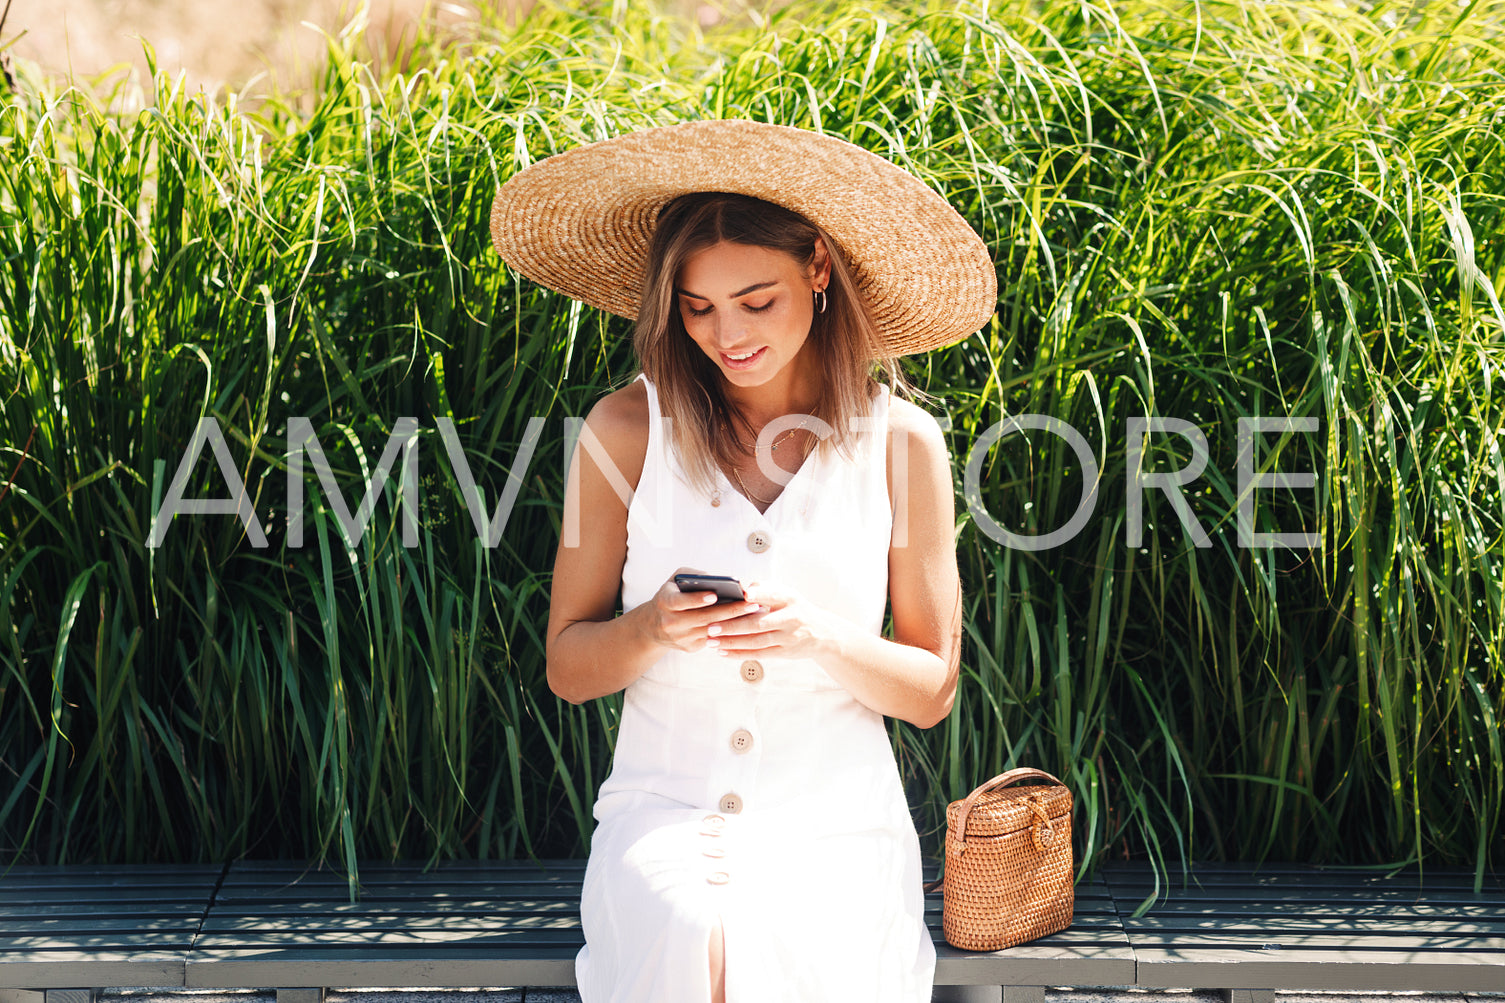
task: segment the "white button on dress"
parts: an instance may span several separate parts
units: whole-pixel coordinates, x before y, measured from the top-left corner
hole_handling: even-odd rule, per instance
[[[813,660],[779,657],[725,658],[708,649],[695,652],[668,651],[625,691],[611,772],[600,789],[580,909],[586,943],[576,960],[581,1003],[710,1003],[706,944],[719,925],[724,937],[728,999],[804,1003],[930,1003],[934,944],[925,923],[920,850],[883,718],[861,704]],[[888,591],[888,549],[892,530],[883,449],[889,399],[885,388],[872,397],[872,430],[859,436],[853,460],[833,451],[813,451],[764,513],[721,476],[720,506],[693,490],[663,432],[655,387],[645,382],[651,428],[642,473],[629,506],[622,597],[624,611],[643,604],[681,565],[792,590],[874,635],[882,631]]]

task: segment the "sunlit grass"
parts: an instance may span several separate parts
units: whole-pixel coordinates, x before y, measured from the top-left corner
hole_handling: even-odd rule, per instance
[[[544,685],[542,632],[561,495],[563,422],[632,372],[626,326],[511,277],[486,245],[486,217],[494,187],[526,162],[632,128],[704,117],[748,117],[822,129],[894,158],[947,195],[990,244],[1000,273],[1000,313],[977,337],[910,364],[950,413],[968,619],[961,693],[951,719],[927,733],[896,725],[895,738],[924,824],[934,835],[945,803],[1010,765],[1042,765],[1074,786],[1083,864],[1115,856],[1502,864],[1505,467],[1500,457],[1505,140],[1504,5],[1133,4],[790,10],[758,25],[742,19],[708,32],[628,5],[595,13],[539,9],[519,28],[477,26],[471,42],[417,47],[404,74],[376,79],[353,37],[334,42],[321,88],[243,109],[233,97],[182,94],[162,72],[146,113],[113,115],[110,97],[32,83],[0,110],[0,789],[0,828],[8,853],[53,860],[329,856],[341,859],[582,853],[619,704],[560,704]],[[1095,508],[1080,535],[1050,551],[1010,550],[980,530],[959,494],[971,445],[1004,414],[1051,414],[1082,432],[1100,468]],[[399,416],[419,420],[419,483],[389,486],[363,539],[351,550],[311,475],[305,548],[286,546],[286,419],[309,416],[353,507]],[[1070,518],[1084,487],[1075,454],[1049,434],[1009,436],[982,461],[981,505],[1013,533],[1047,533]],[[201,414],[217,417],[272,545],[258,550],[229,515],[179,517],[159,550],[144,546],[154,513]],[[1141,546],[1127,545],[1130,417],[1176,417],[1206,434],[1208,466],[1184,491],[1211,546],[1196,548],[1160,491],[1145,491]],[[1315,418],[1317,430],[1262,437],[1257,469],[1316,473],[1316,488],[1258,491],[1253,529],[1317,535],[1316,549],[1240,547],[1237,420]],[[480,546],[436,422],[451,417],[490,510],[535,415],[548,419],[500,546]],[[1185,467],[1191,443],[1159,432],[1141,450],[1146,473]],[[401,546],[398,493],[422,501],[419,546]],[[222,479],[206,457],[188,495],[223,497]]]

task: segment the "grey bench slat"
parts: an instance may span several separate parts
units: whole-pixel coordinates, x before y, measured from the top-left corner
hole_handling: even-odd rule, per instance
[[[304,902],[267,908],[224,908],[217,906],[205,923],[205,930],[219,929],[228,924],[238,924],[245,920],[330,916],[383,916],[399,922],[407,918],[416,921],[433,915],[452,918],[497,916],[578,914],[578,900],[563,899],[559,900],[517,900],[504,903],[497,900],[468,900],[463,902],[426,904],[414,903],[397,906],[390,904]]]
[[[502,899],[532,896],[565,895],[579,899],[579,883],[571,884],[520,883],[502,884],[480,881],[464,884],[431,884],[412,883],[404,887],[393,887],[362,880],[357,889],[358,901],[402,902],[406,901],[431,902],[437,899]],[[225,886],[214,901],[238,904],[245,902],[349,902],[348,886],[324,887],[307,884],[279,884],[259,887]]]
[[[250,946],[318,943],[322,945],[377,943],[395,945],[466,941],[479,942],[488,938],[524,938],[537,931],[567,931],[579,941],[579,918],[571,915],[550,917],[509,917],[503,921],[436,922],[431,924],[393,923],[385,919],[344,925],[324,922],[289,924],[230,925],[204,931],[195,942],[195,948],[202,951]],[[1058,945],[1123,943],[1122,931],[1106,926],[1094,928],[1074,925],[1038,942]],[[940,928],[937,922],[931,927],[938,935]]]
[[[546,885],[496,887],[479,883],[469,887],[436,887],[430,894],[424,894],[420,887],[395,893],[381,886],[362,885],[357,888],[354,903],[382,903],[394,908],[419,907],[429,903],[441,904],[483,901],[508,901],[548,899],[580,900],[581,889]],[[282,907],[313,903],[332,904],[353,902],[347,889],[329,890],[297,886],[282,886],[258,891],[224,890],[216,897],[216,905],[250,909]]]
[[[71,989],[107,986],[183,986],[186,956],[224,867],[211,865],[127,865],[112,867],[66,865],[62,867],[17,867],[0,873],[0,987],[22,989]]]
[[[1361,902],[1347,903],[1287,901],[1269,901],[1258,903],[1258,913],[1251,911],[1251,905],[1230,900],[1214,902],[1173,900],[1156,905],[1154,915],[1164,917],[1180,917],[1183,922],[1197,917],[1217,918],[1305,916],[1314,917],[1422,919],[1433,918],[1488,919],[1501,916],[1505,907],[1476,902],[1455,904],[1407,901],[1397,902]]]
[[[577,872],[583,874],[587,867],[587,861],[582,858],[557,858],[536,860],[519,858],[515,859],[460,859],[429,862],[414,860],[374,860],[361,863],[361,873],[400,873],[481,870],[505,870],[526,871],[553,876]],[[343,881],[344,873],[338,868],[325,864],[283,860],[258,860],[249,859],[234,861],[231,873],[243,875],[284,872],[314,873],[335,877]]]
[[[6,936],[0,939],[0,962],[8,963],[13,952],[23,952],[115,950],[126,951],[138,948],[181,949],[186,951],[191,945],[193,930],[152,931],[137,929],[133,931],[111,931],[65,930]]]
[[[544,913],[500,913],[489,916],[473,914],[457,916],[434,914],[419,916],[394,916],[383,912],[366,915],[247,917],[218,917],[212,924],[206,923],[199,939],[200,945],[212,938],[220,939],[294,931],[308,933],[322,932],[367,931],[377,934],[387,931],[409,931],[420,934],[431,929],[473,933],[487,930],[567,925],[579,927],[578,908]]]
[[[92,875],[106,879],[126,878],[137,879],[143,876],[182,876],[196,879],[206,876],[218,876],[223,870],[225,865],[218,863],[145,863],[132,862],[110,863],[92,863],[76,862],[58,865],[46,864],[19,863],[5,868],[2,872],[7,879],[19,876],[38,876],[57,875],[63,877],[85,875]]]
[[[1215,878],[1227,876],[1242,879],[1270,876],[1286,877],[1295,876],[1305,879],[1368,880],[1373,879],[1388,881],[1424,873],[1429,877],[1445,880],[1473,882],[1472,869],[1453,867],[1429,867],[1422,873],[1413,864],[1402,867],[1381,866],[1319,865],[1296,862],[1267,861],[1260,863],[1217,861],[1195,861],[1184,871],[1198,876]],[[1109,861],[1106,867],[1116,875],[1152,875],[1155,869],[1147,859]],[[1172,864],[1167,874],[1182,875],[1183,869]]]
[[[428,898],[438,895],[474,895],[477,889],[485,889],[489,892],[506,893],[513,889],[538,889],[579,890],[582,880],[562,878],[550,881],[535,875],[489,875],[483,872],[472,875],[417,875],[401,880],[389,880],[362,872],[356,888],[368,894],[379,890],[390,898],[413,896]],[[349,896],[349,886],[344,882],[311,880],[288,874],[286,880],[278,879],[263,881],[227,880],[219,892],[231,897],[275,895],[294,888],[310,896]]]
[[[320,917],[380,917],[395,922],[419,922],[425,917],[449,918],[573,914],[578,913],[578,897],[488,899],[480,898],[429,901],[409,900],[395,903],[390,900],[365,898],[358,902],[309,900],[281,903],[256,903],[249,905],[219,901],[205,923],[205,930],[216,930],[231,925],[242,925],[247,921],[304,918],[311,922]],[[1078,901],[1073,925],[1119,927],[1118,915],[1108,904]],[[943,907],[938,895],[926,900],[926,914],[939,922]]]
[[[218,878],[219,870],[196,876],[179,875],[156,877],[145,875],[132,876],[82,875],[64,870],[51,880],[41,876],[4,875],[0,869],[0,902],[22,901],[36,897],[56,897],[81,894],[102,899],[119,895],[168,900],[194,894],[206,888],[212,889]]]
[[[179,938],[186,946],[199,924],[198,914],[187,914],[164,917],[155,922],[149,918],[134,916],[103,916],[84,913],[68,916],[0,917],[0,951],[4,950],[7,942],[14,938],[29,936],[109,935],[117,937],[148,936],[165,936]]]
[[[574,986],[574,958],[579,946],[530,949],[526,958],[508,958],[493,948],[454,948],[440,954],[399,958],[347,952],[330,953],[314,949],[256,951],[238,955],[227,953],[213,960],[190,956],[186,972],[187,988],[232,988],[252,986],[339,986],[353,988],[404,986],[460,987],[465,986]]]
[[[1188,875],[1174,870],[1162,877],[1160,884],[1180,890],[1211,889],[1246,889],[1259,887],[1350,890],[1357,889],[1393,889],[1414,888],[1473,894],[1474,881],[1472,872],[1461,873],[1455,869],[1430,869],[1423,872],[1410,869],[1393,873],[1359,872],[1309,865],[1304,868],[1288,867],[1279,870],[1216,868],[1198,864]],[[1107,870],[1118,884],[1154,884],[1153,873],[1147,868],[1132,868],[1128,865],[1109,864]],[[1502,890],[1500,879],[1486,875],[1480,891],[1497,893]]]
[[[1225,929],[1187,928],[1157,929],[1131,928],[1128,940],[1136,947],[1164,947],[1185,952],[1203,947],[1262,947],[1266,944],[1279,944],[1279,949],[1289,953],[1301,950],[1386,950],[1397,953],[1456,952],[1466,950],[1486,958],[1496,954],[1496,961],[1505,961],[1505,941],[1495,935],[1480,937],[1470,934],[1412,934],[1384,929],[1265,929],[1247,924],[1241,928]]]
[[[358,891],[357,903],[381,903],[395,907],[405,906],[421,907],[429,903],[463,903],[481,901],[505,901],[552,898],[566,898],[578,902],[580,889],[566,889],[555,886],[519,886],[503,889],[476,886],[468,888],[438,889],[432,894],[426,895],[417,890],[398,895],[388,894],[386,889],[367,885]],[[283,887],[252,894],[238,890],[222,890],[216,901],[217,906],[248,909],[303,905],[313,903],[330,904],[351,901],[345,888],[329,892],[299,887]]]
[[[994,954],[977,954],[960,951],[944,943],[938,943],[935,979],[936,985],[1079,986],[1118,986],[1135,984],[1135,959],[1126,954],[1119,945],[1066,948],[1044,948],[1033,945],[1024,945]]]
[[[1124,916],[1123,925],[1137,960],[1137,981],[1141,986],[1235,989],[1303,989],[1475,991],[1505,986],[1505,894],[1496,882],[1474,894],[1471,873],[1436,871],[1387,877],[1373,873],[1286,866],[1257,869],[1209,865],[1195,868],[1195,881],[1162,884],[1163,898],[1142,917]],[[1155,886],[1146,866],[1112,866],[1104,870],[1105,882],[1123,908],[1152,893]]]
[[[1161,876],[1161,883],[1190,887],[1213,884],[1246,885],[1266,884],[1343,887],[1417,885],[1473,889],[1474,871],[1460,868],[1429,867],[1421,870],[1413,866],[1391,870],[1380,870],[1304,864],[1261,865],[1197,862],[1188,871],[1173,867]],[[1145,861],[1108,862],[1104,870],[1119,882],[1155,880],[1154,869]],[[1502,883],[1500,878],[1485,874],[1484,886],[1498,889]]]
[[[1423,892],[1392,891],[1369,893],[1358,891],[1344,893],[1336,890],[1328,892],[1313,891],[1305,895],[1289,890],[1253,889],[1247,895],[1220,893],[1216,895],[1164,891],[1160,894],[1173,896],[1172,900],[1182,904],[1206,907],[1226,903],[1232,908],[1245,910],[1275,907],[1282,903],[1296,903],[1311,907],[1327,906],[1336,909],[1378,904],[1404,905],[1427,904],[1447,907],[1477,905],[1505,910],[1505,897],[1495,899],[1485,896]],[[1122,909],[1151,894],[1149,888],[1139,895],[1120,888],[1117,902]]]
[[[1473,882],[1473,871],[1467,868],[1429,865],[1424,871],[1412,865],[1397,866],[1387,865],[1317,865],[1299,862],[1268,861],[1260,863],[1217,861],[1198,861],[1189,869],[1193,872],[1217,876],[1227,875],[1260,877],[1265,875],[1298,876],[1307,879],[1332,878],[1338,880],[1356,879],[1385,881],[1417,876],[1423,873],[1436,879]],[[1147,861],[1124,862],[1145,872],[1153,870]]]
[[[41,889],[27,894],[13,893],[0,895],[0,909],[8,909],[38,904],[54,904],[61,905],[91,902],[107,905],[127,903],[151,907],[180,904],[191,897],[200,898],[206,905],[212,884],[207,889],[182,888],[147,891],[143,890],[125,890],[101,893],[95,890],[73,889]]]
[[[584,878],[584,866],[578,866],[540,867],[529,862],[454,862],[431,867],[416,863],[362,864],[357,875],[362,883],[395,885],[414,884],[424,886],[447,881],[459,884],[477,880],[578,885]],[[253,862],[237,862],[230,867],[223,884],[227,887],[242,885],[264,887],[283,882],[312,886],[345,887],[348,879],[343,873],[291,864],[268,864]],[[561,866],[574,861],[558,861]]]
[[[1505,907],[1505,886],[1490,881],[1476,894],[1472,889],[1472,880],[1462,881],[1455,875],[1428,875],[1421,880],[1409,875],[1387,880],[1364,876],[1345,882],[1325,876],[1319,881],[1300,874],[1266,875],[1262,880],[1236,879],[1230,875],[1204,875],[1199,871],[1196,881],[1184,884],[1174,881],[1160,883],[1158,891],[1173,901],[1233,901],[1241,903],[1292,901],[1344,903],[1378,901],[1422,901],[1442,903],[1478,903]],[[1146,878],[1118,873],[1114,869],[1105,876],[1119,900],[1141,897],[1157,891],[1154,882]]]
[[[76,900],[68,903],[41,903],[0,905],[0,924],[37,918],[100,917],[135,917],[150,921],[172,918],[197,921],[204,908],[202,904],[183,902],[142,904],[116,901],[100,902],[80,902]]]
[[[564,926],[494,926],[488,929],[438,929],[416,930],[397,928],[380,929],[308,930],[300,929],[237,931],[233,934],[215,934],[202,936],[195,945],[195,952],[224,952],[229,954],[275,948],[318,947],[322,951],[334,952],[342,949],[363,951],[375,946],[399,950],[517,944],[580,945],[585,941],[577,923]]]
[[[1153,949],[1136,946],[1137,982],[1143,987],[1246,989],[1293,988],[1313,990],[1370,990],[1452,992],[1500,991],[1503,976],[1499,964],[1482,964],[1473,953],[1411,953],[1400,951],[1378,956],[1351,952],[1329,952],[1291,959],[1280,957],[1291,953],[1225,949],[1185,952],[1178,949]]]
[[[1452,903],[1475,903],[1505,906],[1505,890],[1487,887],[1479,894],[1453,886],[1409,884],[1349,886],[1313,885],[1305,886],[1296,881],[1242,886],[1223,883],[1181,886],[1161,885],[1158,892],[1172,901],[1227,901],[1252,904],[1266,902],[1295,901],[1320,902],[1394,902],[1417,901]],[[1153,893],[1157,890],[1151,884],[1125,882],[1109,874],[1107,878],[1119,903]]]
[[[515,926],[477,930],[319,930],[241,931],[233,935],[207,934],[196,943],[193,960],[213,961],[272,949],[316,946],[331,952],[341,949],[368,954],[376,947],[383,952],[410,954],[484,945],[520,951],[539,945],[583,944],[583,936],[577,924],[565,926]],[[1032,950],[1073,957],[1085,952],[1096,956],[1116,950],[1123,960],[1130,960],[1122,938],[1107,931],[1095,932],[1072,929],[1035,942]],[[1010,956],[1017,956],[1021,949],[1012,949]],[[934,928],[932,935],[939,939],[940,931]]]
[[[1426,918],[1383,916],[1348,916],[1340,914],[1290,915],[1258,915],[1230,913],[1215,917],[1194,917],[1158,914],[1132,921],[1132,928],[1143,938],[1159,933],[1165,936],[1259,934],[1267,940],[1279,940],[1282,934],[1316,935],[1327,934],[1379,934],[1404,937],[1409,939],[1462,938],[1480,941],[1480,949],[1505,950],[1505,914],[1491,919]]]
[[[83,987],[124,986],[149,986],[172,987],[182,986],[184,981],[184,957],[181,951],[163,952],[158,951],[96,952],[47,951],[6,953],[0,966],[0,987],[22,989],[75,989]]]

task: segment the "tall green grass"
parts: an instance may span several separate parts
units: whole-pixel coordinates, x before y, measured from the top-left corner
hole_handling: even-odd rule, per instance
[[[896,724],[893,737],[930,839],[946,802],[1011,764],[1044,765],[1074,786],[1082,865],[1123,856],[1468,864],[1481,872],[1503,863],[1505,465],[1501,461],[1505,154],[1504,4],[1133,3],[792,8],[770,18],[742,15],[709,31],[638,8],[537,9],[517,28],[492,23],[416,46],[403,73],[377,78],[354,35],[334,40],[319,88],[260,99],[186,93],[161,71],[140,114],[121,93],[25,79],[0,110],[0,799],[0,840],[15,860],[516,856],[582,853],[620,703],[569,707],[544,685],[542,629],[561,502],[563,422],[632,373],[626,326],[514,278],[486,246],[486,217],[495,187],[527,162],[633,128],[705,117],[747,117],[824,130],[893,158],[948,196],[992,248],[1001,281],[996,321],[963,344],[907,363],[949,413],[959,501],[958,544],[967,602],[964,678],[953,716],[927,733]],[[316,478],[307,470],[307,546],[286,545],[286,422],[309,416],[352,508],[398,417],[418,419],[418,483],[390,482],[360,543],[350,548]],[[1209,464],[1185,492],[1211,546],[1196,548],[1162,493],[1146,491],[1142,545],[1128,546],[1129,418],[1177,417],[1205,433]],[[157,550],[144,541],[196,423],[216,417],[271,543],[261,550],[229,515],[179,516]],[[1317,430],[1261,437],[1258,470],[1315,473],[1315,487],[1255,491],[1253,529],[1317,535],[1314,549],[1239,546],[1238,419],[1315,418]],[[547,422],[499,547],[482,547],[436,425],[452,418],[490,514],[535,415]],[[980,491],[961,495],[971,446],[1005,414],[1059,417],[1088,439],[1100,474],[1090,483],[1068,446],[1043,432],[1010,435],[980,459]],[[1082,533],[1050,551],[1009,549],[981,530],[969,500],[1016,534],[1063,525],[1093,484],[1097,501]],[[1156,433],[1137,450],[1143,472],[1175,470],[1192,459],[1187,439]],[[225,486],[206,451],[187,495],[223,498]],[[402,547],[399,499],[421,505],[419,546]]]

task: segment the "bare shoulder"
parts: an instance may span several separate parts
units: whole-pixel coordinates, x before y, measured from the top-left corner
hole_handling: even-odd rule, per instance
[[[905,445],[912,463],[917,459],[927,463],[946,464],[948,455],[944,436],[936,417],[914,403],[896,396],[891,396],[888,415],[889,432],[890,438],[902,435],[906,438]],[[891,444],[890,459],[893,452]]]
[[[631,384],[607,394],[594,403],[586,419],[586,425],[600,443],[613,463],[634,489],[641,475],[649,434],[649,418],[647,390],[642,380],[634,380]]]
[[[639,379],[607,394],[596,401],[588,416],[587,421],[598,435],[624,435],[641,434],[645,440],[648,427],[648,402],[646,385]]]

